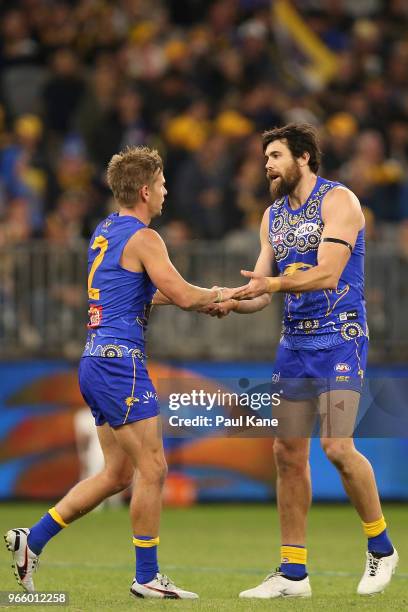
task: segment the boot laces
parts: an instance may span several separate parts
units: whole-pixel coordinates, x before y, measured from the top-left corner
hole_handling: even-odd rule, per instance
[[[375,557],[372,553],[368,553],[368,568],[369,572],[368,572],[370,577],[375,577],[378,571],[381,560],[381,558]]]
[[[175,586],[174,584],[168,576],[163,574],[158,573],[157,576],[158,579],[161,585],[162,586],[166,588]]]
[[[279,576],[283,576],[283,574],[279,567],[277,568],[276,568],[274,572],[272,572],[266,576],[266,578],[262,581],[265,582],[266,582],[275,577]]]

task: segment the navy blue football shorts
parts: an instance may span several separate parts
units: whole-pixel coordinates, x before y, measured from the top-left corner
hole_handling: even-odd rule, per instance
[[[279,345],[274,365],[272,380],[274,388],[279,389],[281,396],[289,400],[305,400],[315,398],[326,392],[334,390],[351,390],[361,393],[367,360],[368,340],[365,336],[346,341],[326,349],[311,350],[297,349],[299,350],[288,349]]]
[[[90,408],[95,419],[95,424],[99,426],[108,423],[111,427],[115,427],[156,416],[159,414],[159,405],[156,391],[149,377],[146,367],[141,359],[128,357],[117,358],[101,357],[84,357],[80,359],[79,372],[79,385],[83,398]]]

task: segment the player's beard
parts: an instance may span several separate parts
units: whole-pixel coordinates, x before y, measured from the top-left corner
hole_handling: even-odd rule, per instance
[[[273,200],[281,198],[288,195],[291,195],[298,185],[302,177],[301,171],[297,162],[294,159],[292,165],[286,170],[285,174],[282,174],[278,180],[274,181],[268,175],[270,193]]]

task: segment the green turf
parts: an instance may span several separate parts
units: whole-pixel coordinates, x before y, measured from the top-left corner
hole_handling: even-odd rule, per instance
[[[162,522],[160,551],[161,569],[186,588],[199,592],[201,599],[196,602],[137,600],[130,597],[128,591],[134,570],[134,554],[130,539],[127,509],[109,509],[91,514],[69,527],[50,542],[42,557],[36,580],[37,590],[70,592],[70,610],[92,611],[105,610],[124,611],[134,609],[182,609],[190,611],[313,610],[383,610],[408,610],[408,557],[407,512],[404,506],[385,506],[384,512],[389,523],[391,535],[398,546],[401,559],[398,571],[386,593],[377,597],[361,598],[354,593],[364,566],[365,543],[359,523],[353,510],[347,506],[315,506],[311,511],[309,523],[309,570],[313,591],[313,600],[244,601],[237,598],[238,591],[254,586],[278,563],[279,537],[276,510],[270,505],[209,505],[185,509],[165,509]],[[2,532],[11,527],[31,525],[47,507],[33,504],[3,504],[0,508],[0,527]],[[17,590],[17,586],[10,568],[10,554],[4,548],[0,556],[0,590]],[[35,611],[50,609],[42,606],[35,606]]]

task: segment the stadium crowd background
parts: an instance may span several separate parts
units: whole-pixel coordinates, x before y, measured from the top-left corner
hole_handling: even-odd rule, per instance
[[[390,240],[408,258],[408,3],[404,0],[317,1],[303,0],[296,3],[305,26],[314,32],[336,59],[336,71],[321,85],[301,83],[302,56],[290,58],[298,65],[292,71],[268,0],[122,0],[114,3],[97,0],[60,1],[24,0],[1,3],[0,171],[0,246],[7,246],[42,237],[64,247],[88,237],[97,221],[113,208],[105,180],[105,167],[112,154],[127,145],[144,144],[158,147],[165,160],[165,171],[169,193],[160,230],[171,246],[193,239],[220,239],[233,233],[256,233],[268,199],[259,134],[263,130],[291,120],[313,122],[319,129],[324,153],[322,175],[346,182],[360,198],[366,214],[368,240]]]
[[[371,335],[370,358],[384,377],[402,376],[408,360],[408,291],[405,282],[408,262],[408,0],[115,0],[3,0],[0,4],[0,429],[3,452],[0,462],[0,498],[57,499],[78,480],[77,442],[83,446],[85,435],[74,419],[84,408],[75,373],[86,335],[86,242],[98,221],[112,210],[113,203],[105,179],[106,164],[114,152],[127,145],[146,144],[157,147],[164,157],[168,194],[159,226],[178,268],[187,279],[203,286],[240,282],[239,270],[255,261],[259,248],[259,222],[269,200],[259,133],[265,129],[294,120],[311,122],[318,127],[324,152],[322,175],[344,181],[359,195],[366,215],[368,247],[366,289]],[[148,338],[154,361],[149,367],[155,381],[170,377],[184,379],[186,369],[218,387],[221,374],[241,380],[267,380],[280,329],[281,301],[277,300],[246,322],[234,315],[222,321],[175,309],[154,309]],[[273,494],[272,441],[215,438],[168,447],[172,495],[180,500],[269,499]],[[407,499],[406,439],[360,440],[373,460],[383,496],[389,499]],[[342,499],[343,491],[312,441],[312,462],[316,461],[314,499]],[[408,393],[396,386],[394,403],[388,385],[383,392],[392,420]],[[384,437],[390,436],[383,418]]]

